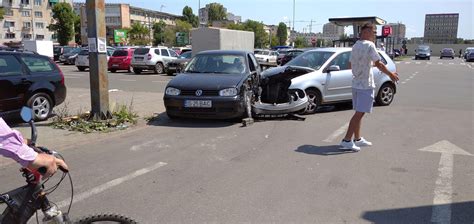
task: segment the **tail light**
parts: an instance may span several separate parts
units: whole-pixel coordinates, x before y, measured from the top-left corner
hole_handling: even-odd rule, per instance
[[[65,80],[64,75],[62,71],[59,67],[57,63],[56,63],[52,60],[50,60],[51,63],[55,65],[60,74],[61,79],[60,81],[61,85],[64,85],[65,84]]]
[[[152,55],[151,54],[147,54],[147,60],[151,60],[152,59]]]

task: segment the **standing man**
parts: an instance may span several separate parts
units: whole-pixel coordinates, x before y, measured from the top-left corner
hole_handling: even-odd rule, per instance
[[[365,113],[371,113],[373,105],[375,83],[372,68],[374,65],[381,71],[389,76],[394,83],[399,80],[397,73],[393,73],[389,71],[381,60],[379,53],[377,51],[374,43],[376,35],[376,27],[372,24],[366,24],[361,27],[360,39],[355,44],[352,49],[351,57],[350,61],[353,75],[352,86],[352,97],[353,109],[356,111],[351,120],[346,134],[340,145],[345,150],[350,150],[356,152],[360,151],[360,147],[365,146],[370,146],[373,144],[362,137],[360,132],[361,126],[361,120]],[[354,141],[352,138],[354,135]]]

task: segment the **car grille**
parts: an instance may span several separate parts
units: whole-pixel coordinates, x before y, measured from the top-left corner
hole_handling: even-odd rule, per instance
[[[202,95],[200,96],[217,96],[219,95],[219,91],[217,90],[202,90]],[[186,96],[196,96],[196,90],[181,90],[181,94],[179,95]]]

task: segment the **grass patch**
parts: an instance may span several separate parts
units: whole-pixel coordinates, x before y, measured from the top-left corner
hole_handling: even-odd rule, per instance
[[[54,128],[80,132],[84,133],[101,132],[105,133],[117,130],[122,130],[127,128],[137,123],[138,117],[137,113],[133,109],[133,101],[128,105],[123,105],[119,104],[115,105],[111,111],[111,118],[106,120],[101,120],[91,119],[91,115],[89,111],[87,112],[82,112],[80,109],[76,115],[71,115],[69,111],[67,102],[63,107],[58,109],[51,125]]]

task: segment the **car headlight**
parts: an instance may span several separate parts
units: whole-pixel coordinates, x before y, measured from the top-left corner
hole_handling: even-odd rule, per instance
[[[238,90],[235,88],[229,88],[221,90],[219,92],[220,97],[221,96],[236,96],[238,94]]]
[[[172,87],[168,87],[167,89],[166,87],[165,94],[168,95],[176,96],[180,94],[180,90]]]

